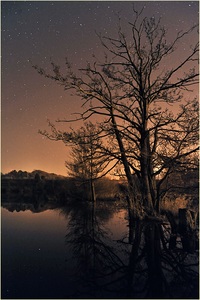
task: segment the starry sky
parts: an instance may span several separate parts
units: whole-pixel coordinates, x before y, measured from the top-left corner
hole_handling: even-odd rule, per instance
[[[53,81],[43,78],[31,66],[36,64],[48,70],[51,60],[60,65],[64,64],[66,56],[72,62],[75,68],[84,67],[86,61],[90,61],[93,54],[101,55],[102,48],[94,31],[100,32],[105,35],[111,36],[116,33],[116,13],[120,13],[124,20],[131,21],[132,15],[132,1],[126,1],[41,1],[1,1],[1,53],[2,57],[1,74],[2,78],[1,93],[1,106],[2,110],[1,117],[1,172],[6,173],[14,169],[30,171],[38,169],[63,175],[67,175],[65,163],[69,155],[69,151],[62,142],[52,142],[38,133],[39,129],[43,130],[48,129],[47,118],[53,122],[59,118],[61,119],[69,116],[73,113],[79,111],[80,103],[79,99],[72,97]],[[178,31],[186,29],[198,22],[198,1],[135,1],[135,8],[139,10],[144,6],[144,16],[162,17],[162,24],[168,28],[168,37],[172,38]],[[188,49],[188,45],[194,43],[197,37],[193,35],[181,44],[179,55]],[[59,126],[67,130],[71,124],[65,124]],[[79,125],[75,124],[74,128]]]

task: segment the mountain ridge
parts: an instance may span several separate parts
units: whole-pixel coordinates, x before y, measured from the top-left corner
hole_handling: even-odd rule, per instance
[[[69,176],[60,175],[53,173],[49,173],[45,171],[41,170],[34,170],[31,172],[19,170],[20,171],[13,170],[5,174],[1,173],[1,178],[16,179],[34,179],[37,173],[40,177],[40,178],[51,179],[67,179],[68,177]]]

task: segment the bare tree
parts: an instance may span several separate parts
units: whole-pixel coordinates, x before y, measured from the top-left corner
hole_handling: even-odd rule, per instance
[[[198,43],[190,47],[190,52],[166,70],[166,65],[177,50],[180,41],[199,28],[194,26],[188,30],[177,34],[173,41],[167,42],[167,36],[166,29],[154,18],[147,19],[142,17],[142,11],[139,13],[133,9],[134,16],[132,22],[128,23],[130,31],[125,34],[122,29],[120,16],[118,28],[117,38],[98,35],[106,55],[102,64],[94,56],[94,62],[89,64],[76,75],[66,59],[67,74],[62,74],[60,67],[52,62],[53,74],[48,74],[41,68],[34,66],[38,72],[46,77],[54,80],[63,86],[65,90],[71,90],[83,100],[84,112],[78,116],[75,120],[86,120],[93,116],[98,115],[102,116],[103,121],[100,125],[104,135],[105,146],[103,150],[122,163],[129,186],[129,195],[128,199],[129,209],[136,218],[146,214],[152,214],[159,211],[160,191],[163,184],[176,168],[185,167],[186,161],[192,161],[192,156],[198,149],[198,99],[187,100],[185,92],[189,92],[192,86],[198,83]],[[111,138],[114,142],[115,148],[107,143]],[[178,104],[177,112],[170,111],[170,106],[174,108]]]
[[[71,155],[72,161],[66,162],[66,167],[74,177],[79,179],[84,185],[89,183],[90,191],[90,197],[92,201],[96,201],[95,189],[95,185],[94,183],[96,179],[100,177],[108,164],[109,158],[102,154],[101,150],[100,152],[102,142],[99,137],[99,131],[97,127],[90,122],[85,124],[85,126],[76,131],[71,132],[70,137],[71,135],[71,140],[74,144],[72,147]],[[62,140],[66,143],[69,141],[65,132],[65,136]]]
[[[57,130],[55,126],[49,121],[49,125],[51,129],[51,133],[44,131],[40,131],[41,134],[47,137],[52,140],[57,141],[63,141],[65,145],[71,147],[70,159],[65,162],[66,167],[70,176],[76,179],[80,186],[83,185],[85,190],[85,196],[90,198],[94,202],[96,198],[95,193],[95,180],[104,176],[113,168],[115,167],[116,163],[109,168],[108,167],[114,159],[103,150],[104,148],[102,140],[102,130],[96,125],[91,122],[85,122],[83,126],[76,131],[72,129],[69,132]],[[86,191],[89,189],[88,194]]]

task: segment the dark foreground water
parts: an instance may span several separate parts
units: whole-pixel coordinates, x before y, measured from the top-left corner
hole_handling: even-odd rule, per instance
[[[51,209],[46,208],[36,209],[30,206],[13,203],[6,203],[2,209],[1,221],[2,237],[1,257],[2,281],[2,299],[35,299],[101,298],[198,298],[198,253],[189,254],[182,251],[181,245],[172,251],[168,249],[168,227],[162,227],[165,234],[161,239],[151,227],[142,227],[136,223],[134,228],[130,228],[125,210],[113,204],[100,203],[95,207],[90,203]]]

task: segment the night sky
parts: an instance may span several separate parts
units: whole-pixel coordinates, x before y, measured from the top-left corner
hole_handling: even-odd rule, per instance
[[[115,2],[103,1],[99,2],[57,1],[52,2],[46,1],[1,1],[2,57],[2,94],[1,101],[2,113],[1,117],[2,121],[1,145],[2,151],[1,172],[6,173],[14,169],[28,171],[38,169],[59,174],[67,175],[64,163],[68,156],[69,151],[62,142],[53,142],[38,134],[38,130],[47,129],[47,119],[53,121],[67,117],[74,112],[78,112],[80,105],[80,100],[72,97],[54,82],[39,75],[31,66],[35,64],[48,69],[51,61],[63,65],[67,56],[76,68],[83,67],[91,58],[93,53],[101,56],[101,45],[94,31],[111,36],[116,34],[116,25],[117,21],[115,13],[119,12],[124,20],[131,21],[132,15],[132,2],[119,1]],[[168,38],[173,37],[178,31],[186,29],[198,22],[198,1],[185,1],[181,2],[169,1],[151,1],[145,2],[135,1],[135,8],[139,10],[144,5],[144,16],[162,17],[162,23],[168,27]],[[196,37],[193,35],[181,44],[178,54],[179,56],[187,50],[189,44],[193,44]],[[69,124],[61,127],[68,129]],[[75,124],[75,128],[79,125]]]

